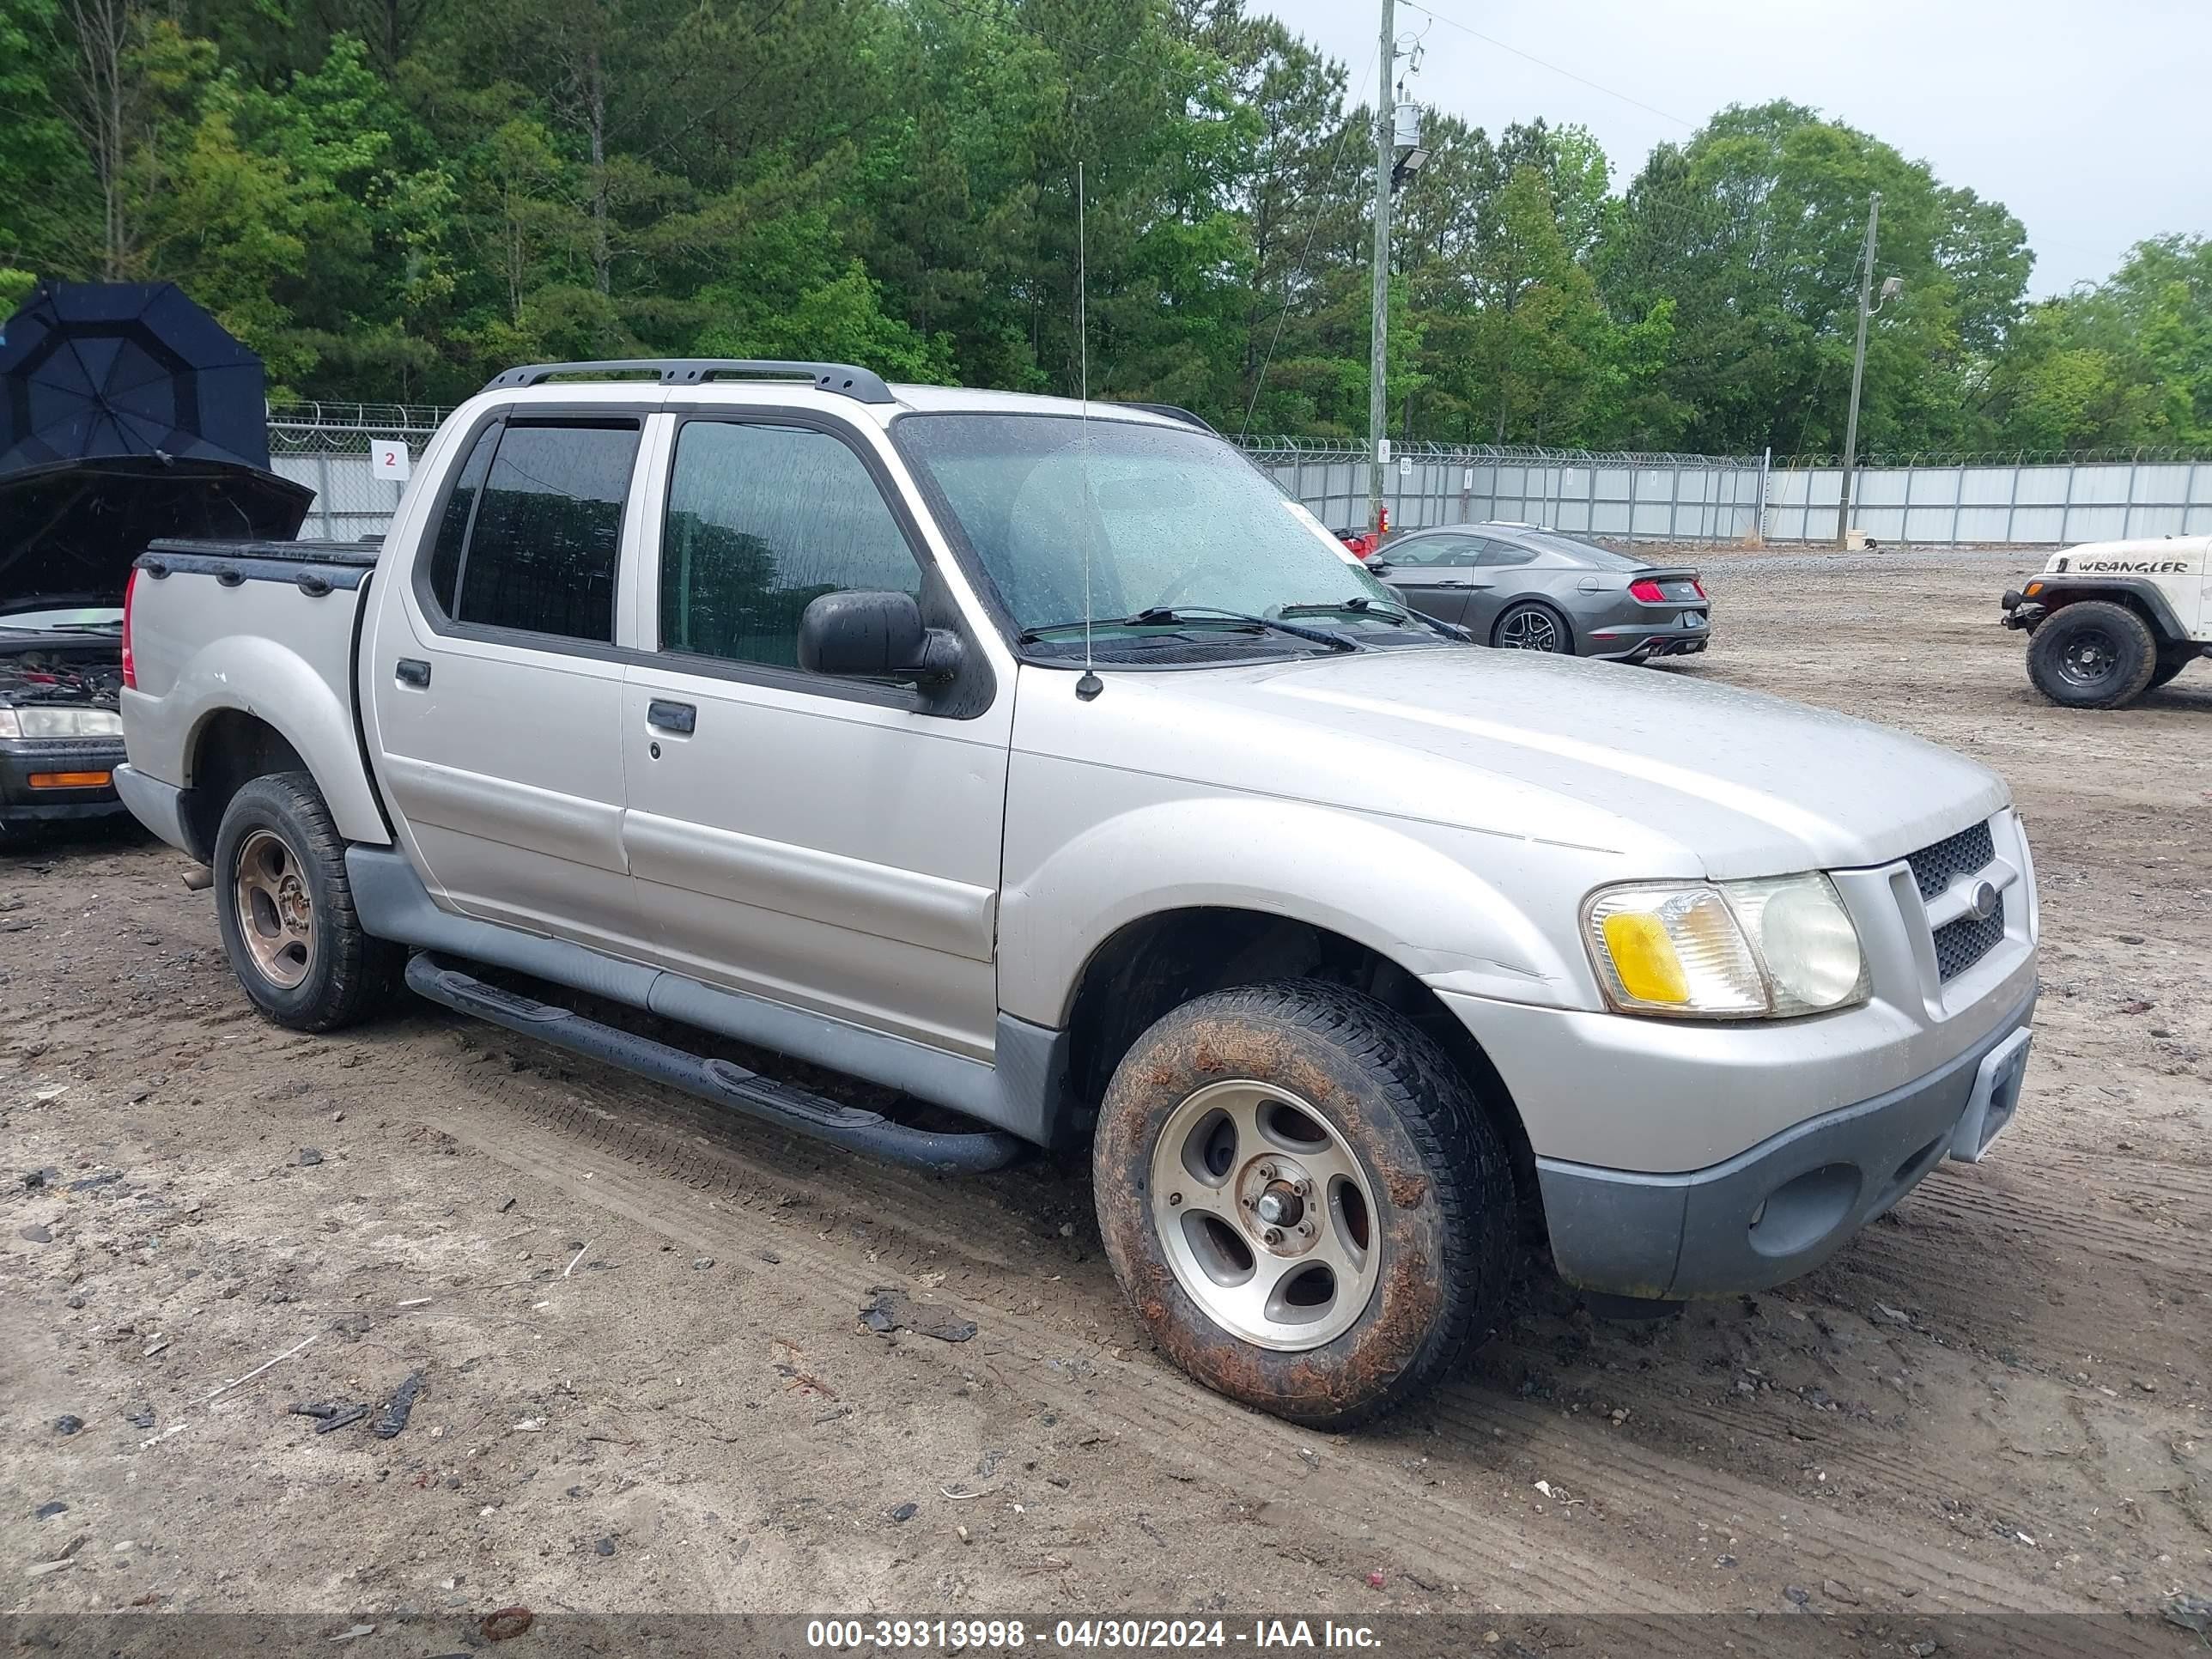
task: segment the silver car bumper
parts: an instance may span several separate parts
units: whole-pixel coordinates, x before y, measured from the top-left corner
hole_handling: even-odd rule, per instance
[[[1760,1290],[1800,1275],[1833,1255],[1861,1228],[1893,1206],[1948,1156],[1976,1162],[2011,1121],[2020,1101],[2033,994],[1972,1048],[1909,1085],[1801,1123],[1719,1164],[1685,1174],[1654,1175],[1539,1158],[1537,1170],[1555,1266],[1563,1279],[1588,1289],[1644,1299],[1683,1299]]]

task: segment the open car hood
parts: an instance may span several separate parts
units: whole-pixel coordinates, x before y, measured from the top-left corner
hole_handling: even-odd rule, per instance
[[[315,496],[313,489],[257,467],[209,459],[121,456],[46,464],[0,475],[0,615],[46,603],[120,605],[133,560],[157,537],[294,539]]]

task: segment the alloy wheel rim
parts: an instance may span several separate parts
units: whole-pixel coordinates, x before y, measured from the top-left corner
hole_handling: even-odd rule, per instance
[[[1154,1143],[1148,1199],[1157,1239],[1180,1285],[1211,1321],[1241,1340],[1275,1351],[1298,1352],[1320,1347],[1345,1333],[1364,1313],[1379,1283],[1378,1216],[1369,1177],[1340,1129],[1297,1094],[1251,1079],[1211,1084],[1189,1096],[1171,1113]]]
[[[301,865],[289,845],[272,830],[252,831],[239,849],[234,881],[235,910],[241,939],[260,975],[280,989],[297,988],[312,969],[315,954],[315,933],[312,896]]]
[[[1508,648],[1556,653],[1559,649],[1557,628],[1542,611],[1530,610],[1521,612],[1509,618],[1502,632],[1502,643]]]

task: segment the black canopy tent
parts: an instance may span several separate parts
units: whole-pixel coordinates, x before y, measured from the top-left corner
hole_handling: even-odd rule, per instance
[[[118,603],[131,562],[155,536],[295,537],[314,493],[269,471],[264,377],[260,360],[172,284],[43,284],[0,334],[0,607],[27,602]]]

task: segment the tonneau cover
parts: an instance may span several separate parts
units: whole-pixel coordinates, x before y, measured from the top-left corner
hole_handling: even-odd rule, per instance
[[[263,538],[204,538],[173,537],[153,539],[138,563],[164,556],[218,560],[275,560],[291,564],[308,563],[366,568],[376,564],[381,544],[380,537],[349,541],[313,539],[293,540]]]

